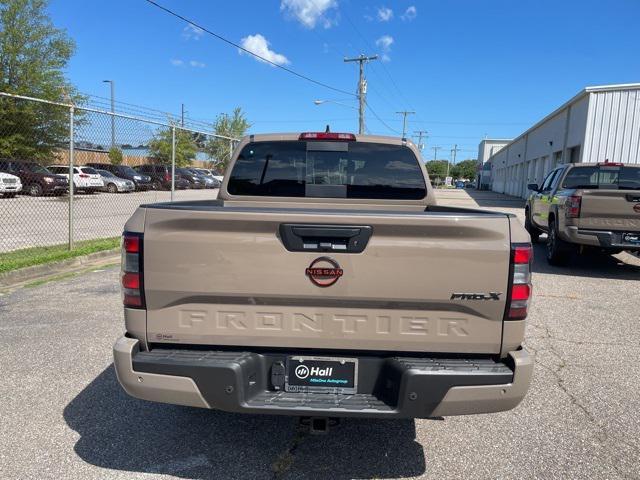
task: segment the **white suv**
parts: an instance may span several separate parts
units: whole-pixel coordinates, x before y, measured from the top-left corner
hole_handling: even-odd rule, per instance
[[[15,196],[16,193],[22,191],[22,186],[21,181],[19,177],[11,174],[0,172],[0,194],[8,198]]]
[[[93,167],[79,166],[74,168],[74,173],[73,177],[74,189],[78,191],[82,190],[87,193],[93,193],[102,190],[104,186],[103,178]],[[47,168],[52,172],[59,175],[63,175],[69,178],[69,166],[59,165],[48,166]]]

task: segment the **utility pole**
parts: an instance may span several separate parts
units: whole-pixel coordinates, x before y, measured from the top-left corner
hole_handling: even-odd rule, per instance
[[[110,83],[111,109],[111,148],[115,147],[115,107],[114,102],[115,104],[114,95],[114,80],[103,80],[103,83]]]
[[[458,148],[456,143],[454,146],[455,147],[451,149],[452,158],[454,166],[455,166],[456,162],[456,157],[457,151],[461,150],[459,149]],[[449,163],[448,161],[447,168],[447,176],[449,176]]]
[[[364,77],[364,63],[378,59],[378,55],[368,56],[362,54],[358,57],[352,58],[344,58],[344,62],[359,62],[359,76],[358,89],[359,111],[359,134],[365,134],[365,119],[366,95],[367,85],[366,80]]]
[[[414,131],[414,136],[418,134],[418,148],[419,150],[423,150],[424,146],[422,143],[422,137],[428,138],[428,131],[422,130],[416,130],[418,131]]]
[[[437,160],[437,152],[441,147],[438,146],[435,146],[431,148],[434,150],[434,160]]]
[[[181,126],[184,127],[184,118],[185,112],[184,103],[182,103],[181,106]]]
[[[414,114],[415,114],[415,111],[400,111],[395,113],[402,115],[403,115],[403,130],[402,139],[405,139],[406,137],[406,125],[407,115]]]

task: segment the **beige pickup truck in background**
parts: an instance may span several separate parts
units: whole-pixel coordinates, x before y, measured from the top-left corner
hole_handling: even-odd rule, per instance
[[[549,173],[541,186],[534,184],[528,186],[532,192],[526,206],[525,226],[535,243],[542,232],[547,232],[547,259],[550,264],[562,265],[568,262],[575,251],[587,249],[612,254],[619,253],[624,250],[640,251],[640,165],[634,165],[606,162],[597,164],[568,164],[560,166]]]
[[[522,400],[529,386],[533,365],[522,345],[531,290],[531,237],[512,214],[438,206],[417,147],[398,138],[332,133],[250,135],[241,141],[226,171],[218,199],[144,205],[128,220],[123,237],[122,283],[126,332],[113,347],[118,381],[129,394],[142,399],[235,412],[279,414],[315,417],[353,417],[408,418],[496,412],[513,408]]]

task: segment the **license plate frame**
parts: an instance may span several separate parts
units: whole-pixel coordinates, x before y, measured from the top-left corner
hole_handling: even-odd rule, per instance
[[[628,232],[624,232],[622,235],[622,239],[623,243],[627,244],[640,246],[640,233]],[[631,240],[630,237],[634,237]]]
[[[296,355],[287,357],[286,362],[285,391],[295,393],[322,393],[353,394],[357,393],[358,379],[358,359],[349,357],[301,356]],[[296,375],[296,371],[299,367],[302,376]],[[307,366],[305,376],[305,369],[300,366]],[[332,367],[330,372],[325,371]],[[314,373],[313,368],[318,369]]]

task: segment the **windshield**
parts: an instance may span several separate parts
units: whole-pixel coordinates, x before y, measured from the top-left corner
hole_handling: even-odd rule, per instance
[[[570,170],[565,179],[562,185],[563,188],[574,189],[580,188],[585,189],[611,189],[634,190],[640,190],[640,167],[630,166],[609,166],[603,165],[601,166],[577,167]]]
[[[25,164],[25,169],[32,172],[36,173],[47,174],[53,174],[49,170],[42,166],[37,164]]]
[[[104,170],[97,170],[97,171],[101,176],[108,177],[113,177],[116,176],[111,173],[111,172]]]
[[[362,142],[324,142],[278,141],[274,142],[257,142],[246,145],[240,154],[231,173],[228,188],[230,194],[237,195],[344,198],[395,199],[420,199],[425,197],[426,191],[423,175],[416,157],[408,147],[397,145]]]
[[[122,173],[124,174],[133,176],[134,175],[138,175],[139,173],[131,167],[127,166],[121,166],[120,168]]]

